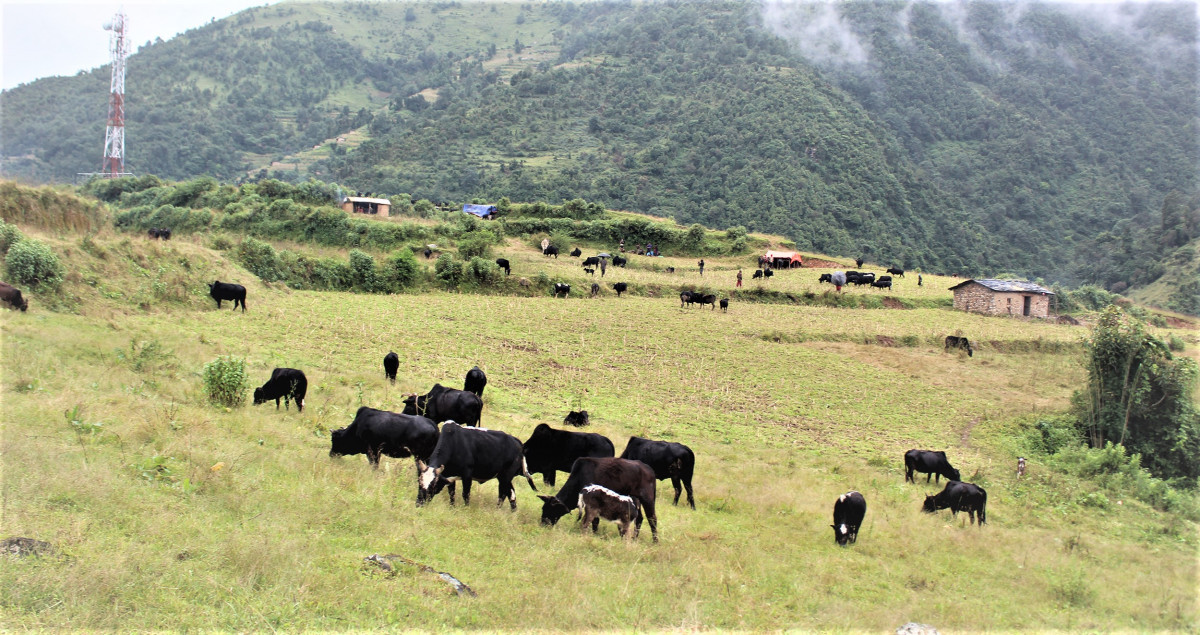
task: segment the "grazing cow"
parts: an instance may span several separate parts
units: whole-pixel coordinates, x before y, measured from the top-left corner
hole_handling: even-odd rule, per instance
[[[596,283],[591,283],[590,294],[592,298],[598,295],[600,291],[600,286]]]
[[[775,272],[771,269],[767,269],[765,270],[764,271],[764,278],[768,278],[773,276]]]
[[[425,416],[437,422],[452,420],[468,426],[480,426],[483,403],[479,396],[470,392],[444,387],[436,383],[426,395],[410,395],[404,399],[404,414]]]
[[[497,266],[505,271],[505,276],[510,275],[511,266],[508,260],[503,258],[498,258],[495,262]]]
[[[170,229],[166,228],[159,228],[159,238],[163,240],[170,240],[172,233]]]
[[[863,266],[864,260],[863,258],[856,258],[855,262],[856,266],[856,268],[860,268]]]
[[[693,292],[689,291],[684,291],[680,293],[681,307],[682,309],[685,304],[689,305],[693,303]]]
[[[665,273],[674,273],[675,271],[675,267],[671,266],[673,267],[667,267],[665,271],[667,272]]]
[[[1017,470],[1017,477],[1019,478],[1023,476],[1025,472],[1026,468],[1026,459],[1023,457],[1019,457],[1018,461]]]
[[[350,426],[331,432],[331,457],[349,455],[366,454],[371,467],[378,469],[381,455],[397,458],[414,457],[419,460],[427,460],[434,449],[439,435],[437,425],[426,417],[406,415],[360,406]]]
[[[555,259],[557,259],[559,252],[558,248],[554,246],[549,246],[543,249],[543,254],[546,256],[554,256]]]
[[[570,285],[563,283],[555,283],[553,289],[553,293],[554,297],[558,297],[561,294],[563,298],[566,298],[570,291]]]
[[[892,276],[890,275],[882,275],[884,276],[879,276],[876,280],[876,282],[892,281]]]
[[[246,290],[244,286],[236,284],[226,283],[216,281],[210,285],[210,295],[216,302],[219,310],[221,307],[221,302],[225,300],[234,301],[234,310],[240,304],[243,312],[247,311],[245,302],[246,294]]]
[[[966,350],[969,357],[973,357],[973,349],[967,337],[947,336],[945,339],[944,350],[959,349]]]
[[[916,472],[927,473],[927,484],[932,477],[937,476],[936,482],[940,482],[940,477],[944,476],[950,480],[960,480],[960,471],[951,466],[944,451],[931,451],[912,449],[905,453],[904,458],[906,473],[906,482],[915,482],[913,474]]]
[[[159,230],[156,228],[150,228],[147,233],[149,238],[156,240],[159,239]]]
[[[487,379],[485,373],[477,366],[475,366],[466,373],[464,384],[464,391],[472,393],[481,398],[484,389],[487,383]]]
[[[583,488],[579,496],[578,503],[581,518],[580,523],[581,531],[586,534],[589,525],[598,524],[599,519],[614,521],[618,524],[619,535],[627,540],[631,540],[636,537],[636,531],[628,531],[637,519],[639,506],[632,497],[619,494],[601,485],[592,484]]]
[[[588,425],[590,421],[588,411],[584,410],[579,411],[569,411],[568,415],[564,418],[563,423],[577,427],[583,427]]]
[[[826,273],[820,275],[818,281],[820,283],[832,283],[832,274]]]
[[[932,496],[926,496],[923,506],[923,511],[927,513],[933,513],[941,509],[950,508],[954,517],[960,511],[966,511],[970,518],[971,524],[975,524],[977,515],[980,528],[986,521],[986,490],[973,484],[951,479],[940,493]]]
[[[656,482],[653,470],[643,462],[614,458],[584,458],[576,460],[563,487],[554,496],[538,495],[543,501],[541,521],[543,525],[554,525],[562,517],[577,507],[579,494],[588,485],[601,485],[619,494],[632,497],[641,505],[643,512],[636,520],[636,530],[640,530],[643,515],[649,521],[654,542],[658,542],[655,506],[656,498]],[[598,519],[592,523],[594,531],[598,526]]]
[[[394,352],[390,352],[382,359],[386,377],[393,385],[395,382],[399,364],[399,360],[398,355]]]
[[[722,298],[719,302],[721,310],[726,313],[729,305],[729,298]]]
[[[516,500],[512,480],[518,476],[524,476],[533,490],[538,491],[526,468],[520,441],[507,433],[479,428],[467,428],[447,420],[443,425],[436,445],[427,462],[418,460],[418,507],[432,499],[446,486],[458,480],[462,481],[464,505],[468,505],[472,483],[497,479],[499,484],[498,507],[508,498],[512,510],[516,510]]]
[[[583,457],[603,458],[615,456],[615,447],[609,439],[599,434],[567,431],[554,429],[544,423],[538,425],[528,440],[524,442],[523,449],[528,470],[532,474],[542,473],[544,484],[555,486],[556,471],[569,472],[576,459]]]
[[[580,257],[582,253],[580,249],[577,247],[570,252],[570,256],[575,257]]]
[[[886,273],[894,275],[898,277],[904,277],[905,271],[897,267],[887,268]]]
[[[835,503],[833,513],[833,525],[831,525],[835,532],[835,541],[837,545],[845,546],[856,542],[858,531],[865,515],[866,505],[864,497],[858,491],[851,491],[840,496]]]
[[[884,280],[882,281],[876,281],[869,283],[873,288],[886,289],[892,289],[892,280]]]
[[[612,285],[618,296],[618,297],[627,290],[627,283],[623,282],[619,282]]]
[[[588,274],[590,275],[594,275],[596,269],[592,268],[584,268],[583,271]]]
[[[297,403],[298,412],[302,412],[307,388],[307,381],[303,372],[299,370],[290,368],[275,368],[272,373],[270,379],[262,386],[254,390],[253,397],[253,404],[258,405],[274,398],[278,409],[281,397],[287,409],[289,398]]]
[[[22,295],[21,291],[8,283],[0,282],[0,300],[7,304],[13,309],[18,309],[23,312],[27,311],[28,305],[28,301]]]
[[[763,270],[761,269],[756,269],[752,276],[752,279],[758,279],[763,278]]]
[[[433,251],[429,248],[427,246],[424,250],[423,254],[426,259],[430,259],[432,255]]]
[[[692,298],[693,302],[700,305],[706,304],[710,304],[713,310],[716,308],[717,296],[713,294],[707,294],[693,293]]]
[[[600,265],[600,258],[596,257],[588,257],[582,262],[581,266],[586,268],[590,266],[593,267]]]
[[[612,259],[613,266],[618,266],[624,268],[627,263],[627,258],[620,256],[614,256]]]
[[[695,459],[692,450],[683,444],[674,442],[658,441],[632,436],[629,441],[620,458],[640,461],[651,467],[659,480],[670,478],[675,492],[674,502],[677,506],[681,493],[681,483],[686,488],[688,505],[695,510],[692,486]]]

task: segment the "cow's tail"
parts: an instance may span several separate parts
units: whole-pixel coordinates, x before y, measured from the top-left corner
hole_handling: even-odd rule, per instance
[[[527,462],[523,454],[522,455],[521,462],[522,474],[527,480],[529,485],[534,492],[538,491],[535,485],[527,466]]]
[[[987,496],[986,492],[983,488],[979,488],[982,494],[978,511],[978,522],[981,527],[986,521],[986,506]]]

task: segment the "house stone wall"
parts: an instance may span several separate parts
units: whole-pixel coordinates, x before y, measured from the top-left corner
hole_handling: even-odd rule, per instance
[[[1050,296],[1036,293],[1022,292],[996,292],[976,282],[954,290],[954,307],[960,310],[985,314],[1022,316],[1024,311],[1024,300],[1027,296],[1031,298],[1030,317],[1045,318],[1049,316]]]

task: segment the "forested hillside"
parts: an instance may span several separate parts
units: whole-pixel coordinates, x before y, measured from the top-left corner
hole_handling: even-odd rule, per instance
[[[1196,17],[1193,5],[1180,3],[1089,9],[1076,6],[856,2],[822,5],[735,3],[596,3],[288,4],[254,9],[140,50],[130,60],[127,145],[131,170],[171,177],[319,179],[362,190],[442,201],[497,200],[560,202],[577,198],[721,228],[738,225],[789,236],[802,248],[962,274],[1009,272],[1069,283],[1096,282],[1117,290],[1153,282],[1200,231],[1196,182]],[[1,99],[4,175],[35,180],[68,180],[97,166],[102,145],[107,68],[73,77],[42,80],[4,92]]]

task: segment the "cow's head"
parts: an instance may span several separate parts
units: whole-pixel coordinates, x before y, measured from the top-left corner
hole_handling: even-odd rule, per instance
[[[21,312],[26,312],[28,308],[28,300],[22,296],[19,308]]]
[[[434,497],[450,482],[441,476],[446,466],[439,466],[434,468],[422,461],[417,460],[418,484],[418,490],[417,505],[420,506]]]
[[[331,442],[330,457],[335,457],[346,455],[360,454],[365,452],[365,446],[359,438],[349,433],[347,428],[331,431]]]
[[[933,513],[937,511],[937,504],[936,497],[927,495],[924,501],[923,506],[923,511],[927,513]]]
[[[948,469],[948,478],[955,481],[961,481],[961,475],[960,470],[950,467]]]
[[[264,397],[262,388],[255,388],[253,395],[253,404],[258,405],[263,403],[268,400]]]
[[[403,400],[404,408],[401,414],[412,415],[419,415],[424,416],[424,410],[426,403],[426,397],[414,394],[410,394]]]
[[[572,510],[554,496],[544,495],[539,495],[539,498],[543,500],[543,506],[541,520],[542,525],[553,526],[563,516],[569,513]]]
[[[835,543],[841,546],[845,546],[849,544],[850,540],[850,533],[846,524],[842,523],[837,525],[831,525],[835,533]]]

